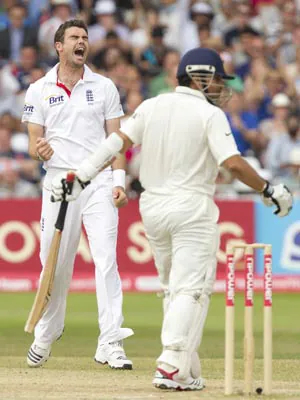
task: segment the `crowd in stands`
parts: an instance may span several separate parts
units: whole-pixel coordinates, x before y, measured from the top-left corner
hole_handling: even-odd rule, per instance
[[[70,0],[2,0],[0,7],[0,198],[21,197],[39,197],[43,171],[40,164],[30,159],[27,153],[28,140],[26,128],[21,122],[25,93],[29,85],[42,77],[58,61],[53,44],[54,33],[62,22],[75,17],[83,19],[88,24],[90,47],[89,66],[95,71],[112,79],[119,91],[126,120],[143,100],[173,90],[177,86],[176,71],[180,56],[190,49],[199,46],[213,48],[221,54],[227,72],[235,74],[235,79],[229,83],[234,94],[225,109],[240,152],[267,179],[284,181],[298,189],[300,177],[300,0]],[[128,192],[131,197],[137,196],[142,189],[138,180],[139,160],[139,148],[133,148],[128,153]],[[232,181],[232,177],[221,169],[218,184],[217,194],[227,193],[229,182],[232,194],[247,192],[246,188]]]

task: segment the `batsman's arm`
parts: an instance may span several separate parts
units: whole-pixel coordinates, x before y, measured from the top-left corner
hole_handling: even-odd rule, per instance
[[[275,212],[273,213],[281,217],[288,215],[293,206],[293,197],[289,189],[285,185],[279,184],[274,186],[264,179],[249,165],[250,164],[239,155],[235,155],[226,159],[221,165],[232,173],[233,176],[256,191],[261,193],[263,202],[267,206],[276,206]]]
[[[229,171],[233,176],[253,189],[258,192],[263,192],[266,182],[263,178],[259,176],[255,170],[250,166],[250,164],[239,155],[235,155],[230,157],[223,162],[221,166]]]
[[[108,166],[112,164],[118,154],[124,155],[127,150],[134,144],[129,137],[121,131],[119,130],[116,132],[111,133],[105,141],[101,145],[95,153],[81,163],[79,167],[76,172],[76,175],[81,182],[87,182],[94,178],[98,173]]]
[[[121,187],[125,190],[125,177],[126,163],[126,159],[125,154],[121,154],[119,151],[119,153],[112,163],[113,175],[113,186],[116,187]],[[120,128],[120,118],[115,118],[106,121],[106,131],[109,135],[114,132],[118,132]]]

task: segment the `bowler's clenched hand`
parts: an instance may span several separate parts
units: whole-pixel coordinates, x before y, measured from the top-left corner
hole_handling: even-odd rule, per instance
[[[54,152],[52,148],[45,138],[38,138],[36,144],[36,150],[39,156],[45,161],[49,161],[54,153]]]
[[[120,208],[128,204],[128,199],[126,194],[124,190],[121,186],[116,186],[118,187],[114,187],[113,192],[113,197],[116,208]]]

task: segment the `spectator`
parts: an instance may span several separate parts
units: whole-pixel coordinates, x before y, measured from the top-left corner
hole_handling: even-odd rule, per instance
[[[150,45],[151,39],[151,34],[152,30],[155,26],[159,25],[159,13],[157,8],[151,7],[144,9],[141,5],[141,3],[137,1],[135,4],[136,5],[132,17],[130,25],[132,28],[130,35],[130,43],[136,60],[139,60],[141,52],[145,48]]]
[[[295,62],[285,66],[284,65],[283,72],[290,87],[294,87],[296,96],[297,96],[299,102],[300,100],[300,46],[298,46],[296,52],[296,58]]]
[[[252,15],[250,6],[248,4],[238,3],[235,9],[235,15],[233,20],[234,26],[225,33],[224,39],[226,46],[232,48],[233,50],[237,50],[239,45],[240,39],[240,34],[246,29],[251,29],[259,35],[259,29],[257,29],[258,24],[260,27],[260,24],[254,23],[251,17]]]
[[[129,46],[129,31],[127,27],[123,25],[118,23],[116,19],[116,7],[115,3],[111,0],[98,0],[95,6],[95,14],[98,22],[89,29],[90,53],[91,57],[97,53],[104,48],[105,44],[105,40],[106,34],[110,31],[115,31],[120,39],[120,44],[123,50],[127,50]]]
[[[151,42],[149,46],[142,52],[141,56],[140,65],[139,65],[143,75],[147,77],[152,77],[160,74],[163,68],[163,64],[164,58],[169,49],[164,43],[165,27],[161,26],[162,25],[157,25],[152,28],[151,35]]]
[[[42,24],[39,30],[39,44],[41,48],[41,57],[49,66],[53,66],[57,61],[57,56],[53,44],[54,39],[54,35],[59,26],[66,21],[72,18],[72,7],[71,9],[72,1],[70,0],[51,0],[51,17]]]
[[[37,61],[37,52],[35,47],[26,46],[21,49],[20,55],[20,59],[19,63],[13,64],[11,67],[11,73],[17,80],[19,82],[20,90],[27,90],[31,82],[31,73],[34,68],[38,66]]]
[[[97,21],[95,11],[94,9],[96,1],[94,0],[78,0],[78,6],[79,10],[78,14],[78,18],[83,20],[86,24],[88,26],[95,24]]]
[[[245,102],[244,97],[242,92],[234,91],[232,97],[228,103],[226,110],[227,110],[226,114],[230,124],[231,129],[239,151],[240,151],[243,156],[251,155],[260,148],[260,140],[258,130],[258,120],[256,114],[245,109]]]
[[[220,7],[219,12],[215,16],[212,22],[212,27],[214,32],[215,30],[220,36],[224,37],[224,34],[228,31],[234,27],[234,15],[235,15],[234,11],[235,7],[234,0],[220,0]]]
[[[107,54],[112,52],[113,49],[117,49],[118,53],[122,58],[126,59],[129,63],[132,62],[132,52],[128,49],[124,49],[121,41],[116,31],[108,31],[103,41],[103,45],[102,49],[97,52],[93,57],[92,62],[98,69],[102,69],[107,70],[109,67],[109,57]]]
[[[8,18],[9,22],[7,27],[0,32],[0,61],[7,60],[18,62],[20,59],[20,52],[22,47],[26,46],[30,46],[37,47],[37,33],[35,29],[24,25],[27,10],[25,6],[20,3],[18,3],[11,6],[8,11]]]
[[[285,93],[277,93],[273,98],[271,102],[272,107],[271,111],[274,117],[263,120],[258,127],[262,134],[266,137],[268,141],[272,138],[285,134],[287,131],[286,120],[288,116],[291,103],[290,99],[288,97]]]
[[[20,88],[19,82],[12,75],[10,71],[10,67],[8,64],[0,70],[0,95],[1,93],[0,102],[0,116],[4,112],[8,110],[15,113],[14,105],[16,101],[16,96]]]
[[[295,169],[292,164],[295,164],[294,154],[296,149],[299,158],[300,146],[300,121],[299,116],[295,115],[290,115],[286,121],[286,125],[287,133],[284,133],[271,139],[267,150],[265,162],[267,168],[271,170],[274,176],[279,177],[284,177],[291,178],[295,177],[295,172],[298,175],[298,169],[300,165],[300,158],[298,161],[298,166],[295,171]]]
[[[180,56],[177,50],[168,50],[165,55],[163,61],[163,72],[162,72],[150,82],[149,89],[149,94],[151,98],[159,94],[164,92],[173,91],[177,85],[176,75],[176,71],[178,67]]]

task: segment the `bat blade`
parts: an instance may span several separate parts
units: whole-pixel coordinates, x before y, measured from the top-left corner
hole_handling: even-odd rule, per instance
[[[42,316],[46,306],[50,300],[55,272],[62,232],[60,230],[56,229],[54,233],[49,252],[45,267],[43,268],[41,277],[38,289],[36,293],[35,299],[24,329],[25,332],[32,333],[36,325]]]

